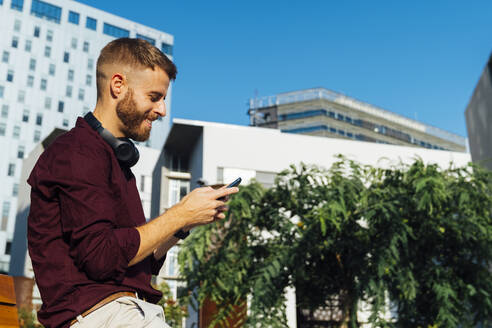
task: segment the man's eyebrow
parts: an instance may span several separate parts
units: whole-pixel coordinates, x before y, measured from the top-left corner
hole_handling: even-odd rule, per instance
[[[152,94],[159,97],[163,97],[163,94],[161,92],[155,91],[150,91],[149,94]]]

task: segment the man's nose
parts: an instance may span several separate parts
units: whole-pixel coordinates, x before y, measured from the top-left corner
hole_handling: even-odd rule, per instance
[[[163,100],[159,102],[155,109],[155,111],[158,115],[162,117],[166,116],[166,105],[164,100]]]

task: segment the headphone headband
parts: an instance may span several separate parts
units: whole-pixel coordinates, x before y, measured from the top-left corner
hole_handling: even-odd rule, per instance
[[[106,129],[102,125],[93,114],[92,112],[88,112],[84,117],[86,121],[111,147],[114,151],[117,158],[121,165],[128,167],[132,167],[138,162],[139,158],[139,153],[137,148],[129,138],[116,138]]]

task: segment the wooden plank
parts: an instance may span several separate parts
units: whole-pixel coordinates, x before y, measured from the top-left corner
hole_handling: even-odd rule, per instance
[[[15,305],[16,301],[14,285],[12,277],[10,277],[6,275],[1,275],[0,273],[0,303]]]
[[[2,305],[4,304],[0,305],[0,327],[5,328],[15,327],[19,327],[17,312],[17,310],[15,306],[11,305]]]

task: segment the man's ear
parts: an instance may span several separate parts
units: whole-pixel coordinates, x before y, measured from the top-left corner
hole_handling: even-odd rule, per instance
[[[125,75],[120,73],[116,73],[112,75],[110,83],[110,88],[111,96],[115,99],[117,99],[123,97],[127,90],[127,81]]]

